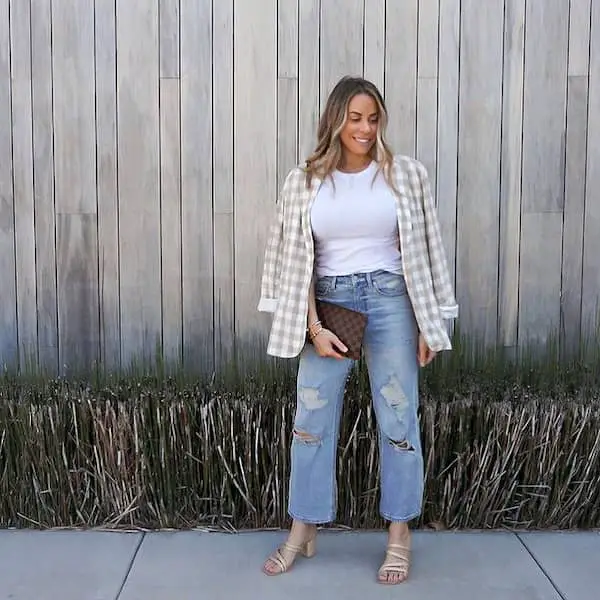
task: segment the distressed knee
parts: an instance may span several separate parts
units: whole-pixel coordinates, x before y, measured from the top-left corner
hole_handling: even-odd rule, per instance
[[[382,396],[390,407],[397,412],[403,413],[408,409],[409,405],[408,398],[399,379],[394,374],[386,384],[381,387],[380,392]]]
[[[319,444],[321,440],[318,437],[300,429],[294,428],[293,433],[294,437],[297,441],[306,445],[315,445]]]
[[[317,410],[325,407],[328,402],[327,398],[322,397],[318,388],[301,386],[298,391],[298,398],[299,400],[307,410]]]
[[[393,448],[399,452],[415,452],[414,448],[410,442],[410,441],[405,439],[401,440],[397,440],[389,439],[389,443]]]

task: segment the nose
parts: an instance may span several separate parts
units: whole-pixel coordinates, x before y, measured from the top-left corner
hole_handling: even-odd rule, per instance
[[[363,121],[362,124],[361,129],[361,133],[366,134],[370,134],[373,130],[373,124],[368,121]]]

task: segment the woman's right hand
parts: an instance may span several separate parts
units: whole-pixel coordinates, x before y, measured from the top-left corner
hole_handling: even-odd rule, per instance
[[[327,329],[323,328],[312,340],[313,344],[318,355],[322,357],[330,357],[340,359],[347,358],[339,352],[347,352],[348,349],[334,333]]]

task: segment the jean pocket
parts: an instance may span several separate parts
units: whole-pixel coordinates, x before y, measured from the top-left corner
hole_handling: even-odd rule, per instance
[[[332,283],[331,278],[327,277],[321,277],[316,281],[315,286],[315,297],[321,297],[325,296],[331,291]]]
[[[390,272],[384,271],[376,274],[372,279],[375,290],[380,294],[384,296],[391,296],[389,297],[401,296],[407,293],[406,285],[404,277],[402,275]]]

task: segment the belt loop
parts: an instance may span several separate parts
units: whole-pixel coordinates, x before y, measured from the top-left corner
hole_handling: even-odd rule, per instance
[[[373,285],[372,272],[367,272],[366,274],[366,278],[368,286],[369,287],[373,287]]]
[[[337,277],[338,276],[332,276],[331,289],[335,290],[336,289]]]

